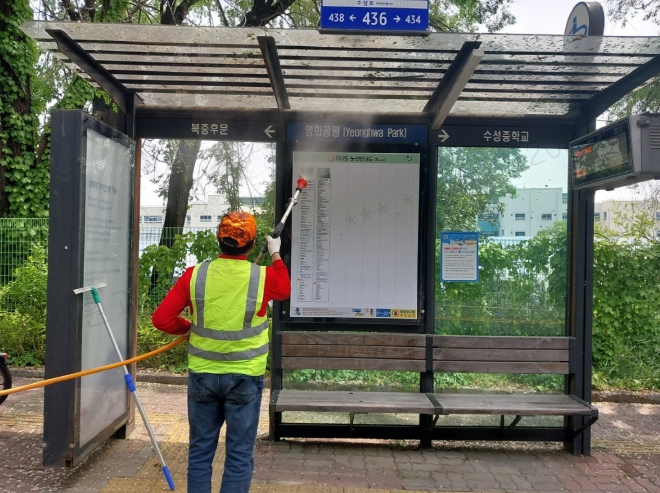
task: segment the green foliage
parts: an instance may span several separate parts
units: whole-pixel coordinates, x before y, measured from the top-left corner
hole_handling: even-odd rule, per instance
[[[628,22],[640,15],[644,21],[650,20],[656,24],[660,24],[660,1],[656,0],[608,0],[608,16],[611,21],[615,23],[620,23],[625,27]]]
[[[459,148],[439,147],[438,156],[437,224],[436,231],[470,231],[474,229],[475,218],[491,208],[501,211],[503,207],[497,204],[500,198],[515,195],[516,188],[511,184],[511,179],[516,178],[527,168],[527,161],[519,149],[497,148]]]
[[[36,366],[43,365],[45,358],[45,325],[36,321],[29,317],[24,316],[18,312],[0,312],[0,326],[2,329],[0,332],[0,350],[8,352],[11,356],[11,361],[13,366]]]
[[[48,237],[48,219],[41,219],[0,218],[0,287],[13,279],[14,272],[16,268],[21,266],[32,252],[34,243],[42,242],[47,245]]]
[[[198,263],[218,256],[219,250],[217,242],[213,231],[202,231],[197,233],[189,232],[176,236],[171,249],[164,245],[151,245],[145,248],[139,260],[139,295],[140,311],[149,313],[154,310],[170,289],[176,280],[186,269],[186,258],[189,250],[196,258]],[[174,273],[174,278],[162,275],[158,276],[157,286],[151,286],[152,272],[155,268],[160,273],[167,272]]]
[[[4,171],[6,184],[0,183],[0,194],[5,195],[10,211],[4,211],[3,201],[0,200],[0,214],[10,213],[13,217],[44,217],[47,213],[49,178],[49,168],[38,163],[35,157],[38,139],[39,115],[44,108],[45,101],[32,98],[36,76],[37,50],[33,41],[20,30],[21,22],[32,18],[32,12],[28,5],[28,0],[18,0],[11,2],[3,2],[0,11],[0,81],[1,92],[0,119],[0,166]]]
[[[43,363],[45,354],[45,333],[47,282],[47,261],[45,249],[36,243],[26,263],[17,269],[14,274],[14,280],[0,289],[0,306],[12,307],[11,311],[0,312],[0,347],[11,354],[13,364],[17,366],[38,365]]]
[[[183,343],[167,351],[158,354],[140,362],[139,366],[143,368],[147,368],[170,371],[176,373],[181,373],[187,371],[188,367],[187,360],[187,343]],[[138,351],[138,355],[144,354],[157,349],[173,341],[173,336],[164,333],[156,329],[152,326],[150,316],[141,316],[138,321],[137,343]]]
[[[547,230],[539,232],[533,239],[507,246],[487,241],[481,243],[479,249],[479,283],[440,283],[436,289],[436,332],[444,334],[488,335],[563,335],[565,310],[566,274],[566,223],[562,221]]]
[[[419,374],[411,372],[375,371],[306,369],[308,370],[301,370],[286,371],[284,376],[287,387],[305,389],[305,388],[326,389],[336,388],[362,390],[395,389],[401,391],[415,391],[419,389]]]
[[[660,241],[647,242],[639,239],[630,241],[618,241],[612,238],[601,238],[594,244],[594,270],[602,275],[595,276],[593,306],[593,356],[596,380],[602,385],[624,385],[632,387],[656,389],[660,388],[660,317],[658,309],[660,303]]]
[[[515,17],[509,12],[508,8],[514,0],[430,0],[429,5],[429,23],[432,29],[438,31],[461,32],[475,32],[481,24],[490,32],[498,31],[507,26],[515,23]]]
[[[15,271],[13,280],[0,289],[0,305],[13,307],[13,310],[38,322],[45,324],[48,264],[46,250],[41,245],[37,244],[33,248],[32,254],[28,257],[27,262]]]

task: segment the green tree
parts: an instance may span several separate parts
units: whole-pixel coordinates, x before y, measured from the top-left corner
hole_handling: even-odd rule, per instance
[[[43,217],[47,210],[48,168],[37,161],[36,156],[38,138],[39,116],[45,106],[45,101],[35,98],[35,86],[39,83],[36,79],[37,50],[33,41],[20,30],[21,22],[32,18],[32,12],[28,5],[28,0],[0,0],[0,78],[1,96],[0,117],[0,217],[12,216],[19,217]]]
[[[512,179],[519,177],[527,167],[527,161],[519,149],[499,148],[446,148],[442,147],[438,149],[438,161],[439,162],[437,200],[437,231],[471,231],[475,229],[477,215],[495,211],[502,212],[504,206],[498,201],[505,196],[515,196],[516,189],[511,183]]]
[[[640,16],[645,21],[651,21],[660,26],[660,0],[608,0],[607,4],[608,14],[612,22],[621,23],[624,27],[630,20]]]

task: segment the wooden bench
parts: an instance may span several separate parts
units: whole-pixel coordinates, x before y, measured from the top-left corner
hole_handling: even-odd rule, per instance
[[[551,374],[570,375],[569,355],[570,337],[433,336],[433,372],[508,374]],[[499,439],[507,439],[514,428],[524,416],[563,416],[568,418],[585,417],[586,421],[577,427],[569,423],[570,431],[565,438],[572,439],[599,419],[597,408],[573,395],[523,394],[500,394],[432,393],[441,407],[441,415],[464,414],[501,415]],[[433,439],[447,439],[452,437],[451,431],[438,428],[434,431]],[[513,420],[505,426],[505,416],[514,416]],[[485,439],[484,435],[476,433],[474,438]]]
[[[426,336],[422,334],[401,335],[390,334],[298,332],[283,332],[281,336],[281,366],[283,370],[310,369],[411,371],[420,373],[426,371]],[[272,391],[269,407],[271,439],[279,440],[282,428],[281,413],[287,411],[340,412],[349,413],[351,422],[345,427],[335,425],[328,436],[343,437],[361,437],[361,428],[354,424],[355,413],[402,413],[434,416],[436,409],[425,394],[417,392],[314,391],[285,389]],[[322,436],[325,425],[317,424],[309,427],[309,435],[299,424],[296,436]],[[401,430],[390,427],[383,433],[389,433],[392,438],[411,438]]]
[[[570,441],[598,419],[598,409],[573,395],[470,393],[431,393],[432,375],[440,372],[510,374],[516,373],[569,375],[569,348],[571,339],[567,337],[512,337],[446,336],[387,334],[308,332],[283,332],[276,334],[281,340],[281,368],[285,370],[308,369],[409,371],[425,375],[429,392],[422,392],[422,378],[419,392],[320,391],[312,390],[272,389],[269,407],[271,439],[277,440],[283,436],[295,437],[419,439],[423,445],[430,445],[431,440],[529,440]],[[282,423],[282,412],[288,411],[349,413],[349,424]],[[359,413],[399,413],[420,415],[416,425],[355,425],[354,416]],[[456,414],[500,415],[499,427],[436,426],[439,416]],[[524,416],[561,416],[570,421],[562,428],[516,427]],[[505,416],[513,416],[509,424],[505,423]]]

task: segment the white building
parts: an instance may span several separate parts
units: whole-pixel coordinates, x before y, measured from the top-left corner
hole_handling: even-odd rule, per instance
[[[516,196],[502,198],[498,201],[505,207],[503,213],[497,215],[495,226],[483,227],[481,219],[479,223],[480,229],[485,232],[490,230],[492,236],[517,237],[532,237],[543,229],[549,228],[555,220],[567,220],[567,208],[568,196],[559,188],[525,188],[516,190]]]
[[[195,204],[189,205],[185,224],[184,227],[197,228],[215,228],[224,214],[231,208],[222,195],[209,195],[207,203]],[[145,206],[140,208],[140,225],[146,227],[162,227],[165,216],[165,206]],[[263,203],[263,198],[256,197],[254,198],[241,198],[242,208],[244,211],[253,213],[262,211],[259,206]]]
[[[650,220],[650,224],[655,224],[654,235],[660,238],[660,205],[653,201],[617,201],[611,200],[594,204],[594,222],[605,228],[618,233],[623,232],[622,222],[626,222],[626,218],[641,212],[648,214]]]

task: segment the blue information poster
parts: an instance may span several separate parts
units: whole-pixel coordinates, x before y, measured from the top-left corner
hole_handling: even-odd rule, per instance
[[[441,254],[440,271],[440,278],[441,282],[478,282],[479,278],[478,253],[478,232],[442,232],[440,236],[440,248]]]

